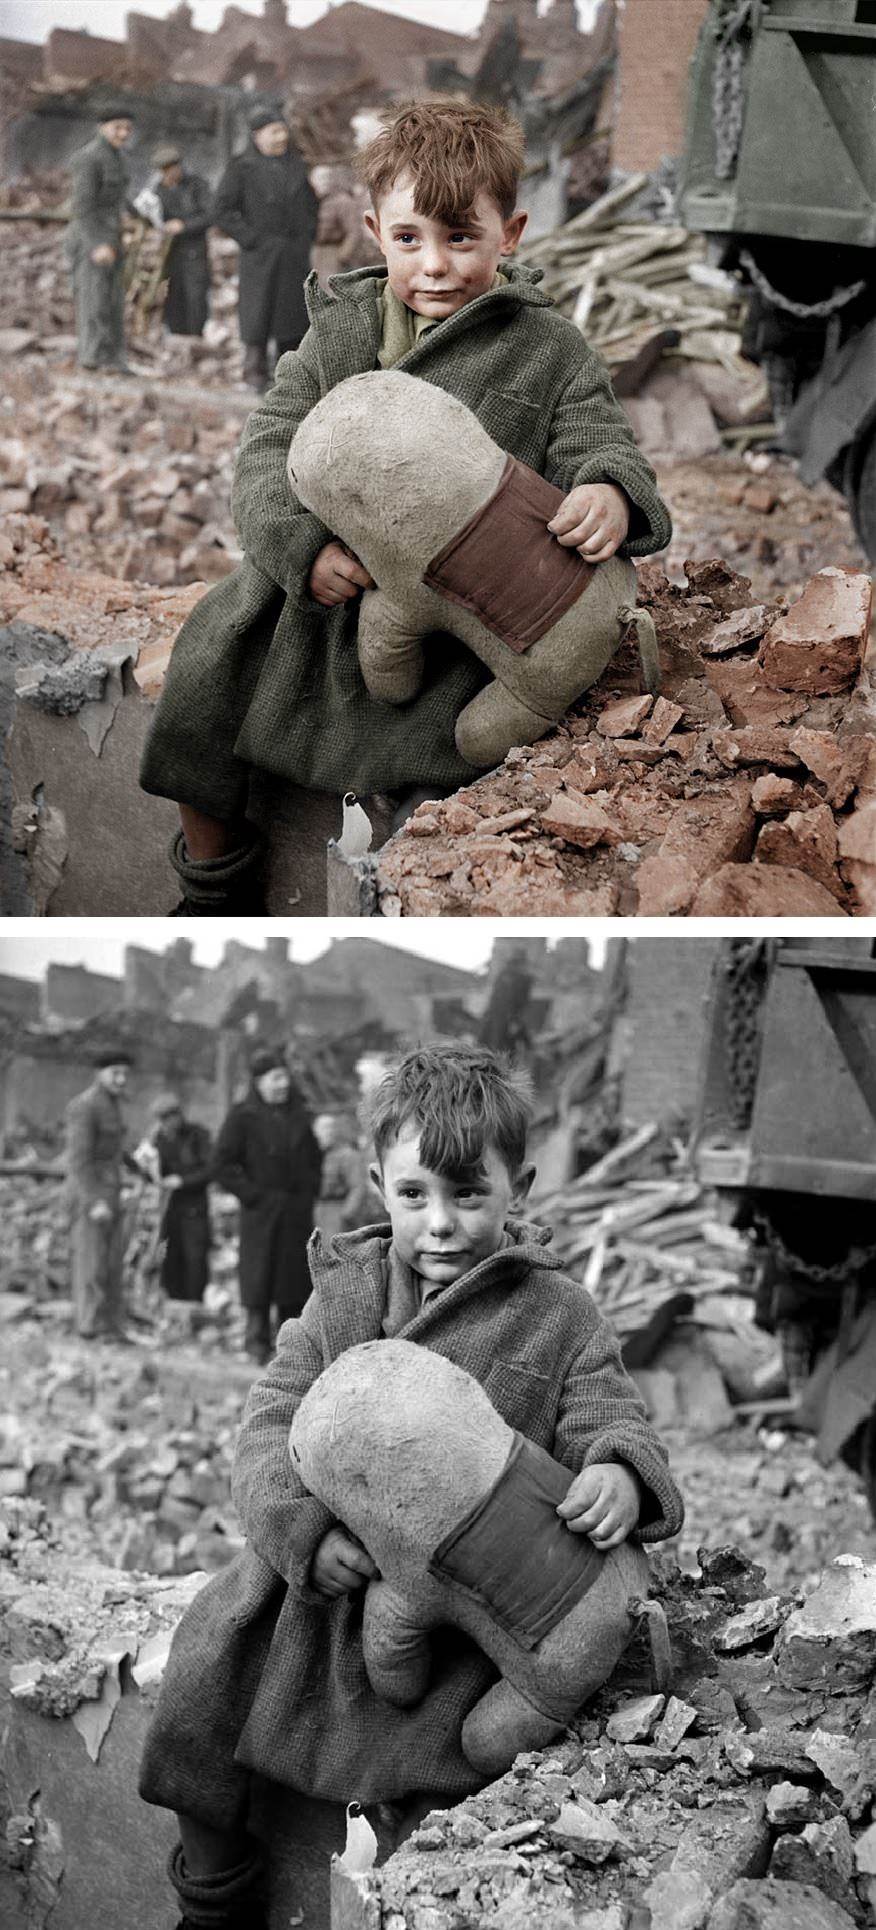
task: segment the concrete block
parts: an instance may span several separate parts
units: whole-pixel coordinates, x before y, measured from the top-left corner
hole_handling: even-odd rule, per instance
[[[122,700],[118,702],[97,758],[76,716],[53,715],[24,702],[18,704],[7,752],[19,822],[19,840],[27,850],[32,916],[160,916],[168,914],[180,893],[167,859],[167,848],[179,820],[172,802],[148,796],[137,785],[136,773],[153,709],[126,665]],[[330,794],[300,790],[261,775],[253,782],[249,813],[265,835],[267,903],[270,916],[325,916],[327,912],[327,844],[341,829],[341,801]],[[389,800],[365,800],[378,848],[390,833],[393,808]]]

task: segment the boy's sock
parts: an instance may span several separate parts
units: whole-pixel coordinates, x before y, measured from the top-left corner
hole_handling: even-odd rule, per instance
[[[262,1862],[257,1850],[233,1868],[215,1875],[199,1877],[191,1876],[186,1867],[181,1844],[177,1844],[168,1861],[168,1875],[182,1905],[184,1930],[267,1930],[267,1919],[263,1912],[260,1897],[260,1886],[263,1874]]]
[[[184,896],[174,915],[183,916],[263,915],[265,908],[259,873],[262,856],[262,839],[254,827],[246,824],[243,828],[244,841],[233,851],[216,859],[194,860],[188,855],[182,831],[175,833],[169,852],[170,862],[180,881]]]

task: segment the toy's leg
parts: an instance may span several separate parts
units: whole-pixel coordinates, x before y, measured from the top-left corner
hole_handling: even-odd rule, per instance
[[[506,1680],[502,1680],[487,1692],[471,1711],[462,1726],[461,1739],[464,1756],[474,1768],[485,1775],[499,1775],[505,1772],[520,1752],[544,1747],[563,1733],[566,1723],[543,1714]]]
[[[427,1630],[412,1603],[388,1583],[382,1581],[369,1584],[365,1602],[363,1626],[363,1651],[367,1673],[376,1694],[397,1706],[410,1706],[421,1700],[427,1687],[431,1656]]]
[[[401,705],[416,696],[422,684],[424,665],[421,632],[414,632],[385,593],[378,589],[364,592],[360,609],[358,628],[358,653],[361,672],[369,693],[375,700]]]
[[[491,767],[501,762],[512,747],[531,744],[548,731],[555,720],[539,714],[509,692],[503,685],[494,681],[481,690],[461,712],[457,720],[455,733],[456,745],[461,755],[474,765]]]

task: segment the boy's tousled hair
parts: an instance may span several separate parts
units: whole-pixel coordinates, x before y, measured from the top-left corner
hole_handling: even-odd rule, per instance
[[[514,1179],[524,1164],[531,1105],[529,1082],[491,1050],[471,1045],[440,1044],[421,1047],[407,1054],[381,1081],[370,1106],[370,1123],[378,1161],[407,1124],[420,1127],[419,1157],[423,1166],[445,1177],[482,1175],[484,1153],[491,1144],[497,1150]]]
[[[505,221],[514,213],[524,161],[524,136],[520,125],[502,109],[471,102],[437,99],[406,104],[386,117],[384,127],[358,157],[357,168],[371,195],[375,208],[400,176],[410,174],[415,186],[414,210],[425,217],[451,225],[470,213],[480,190],[488,194],[498,205]]]

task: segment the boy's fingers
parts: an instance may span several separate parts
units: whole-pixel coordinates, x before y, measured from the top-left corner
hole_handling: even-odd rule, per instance
[[[593,549],[589,543],[578,546],[587,563],[594,564],[609,560],[615,553],[617,545],[612,539],[601,543],[599,549]]]

